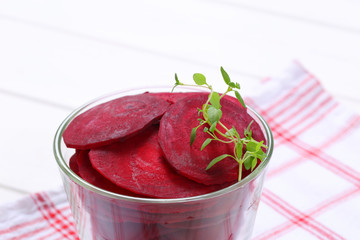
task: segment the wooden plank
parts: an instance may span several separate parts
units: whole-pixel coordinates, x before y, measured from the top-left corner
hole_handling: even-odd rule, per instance
[[[60,186],[61,182],[60,175],[52,151],[52,144],[55,131],[62,120],[68,114],[64,110],[60,110],[50,106],[32,102],[27,99],[22,99],[3,94],[0,94],[0,106],[2,110],[0,130],[0,145],[5,147],[0,148],[0,153],[1,157],[0,162],[0,186],[5,186],[9,189],[16,189],[25,192],[35,192]]]
[[[221,0],[216,2],[219,4],[231,5],[231,6],[265,14],[284,18],[284,20],[300,21],[308,23],[313,25],[317,25],[322,27],[335,28],[341,31],[354,32],[360,33],[360,23],[359,18],[360,2],[349,0],[334,0],[330,1],[320,0],[309,0],[297,1],[275,0],[271,1],[261,0],[254,0],[250,1],[242,0]]]
[[[182,79],[190,81],[193,73],[197,71],[207,73],[210,79],[217,79],[221,78],[219,67],[190,59],[183,59],[129,48],[121,45],[109,45],[86,39],[50,32],[44,30],[16,24],[9,24],[0,28],[7,37],[0,40],[4,45],[0,46],[0,50],[6,57],[0,57],[0,64],[4,67],[0,74],[0,88],[7,92],[18,93],[57,103],[62,105],[75,107],[91,99],[106,93],[121,89],[158,85],[172,86],[174,82],[174,73],[177,72]],[[243,82],[248,80],[249,85],[253,84],[255,78],[236,71],[229,70],[233,77]],[[17,40],[18,39],[27,39],[27,41]]]
[[[96,88],[96,92],[87,94],[90,98],[106,92],[110,89],[137,86],[146,84],[148,79],[157,79],[150,83],[166,84],[175,71],[188,73],[193,69],[197,70],[216,68],[221,65],[245,78],[260,78],[277,72],[290,61],[295,58],[305,63],[309,69],[319,76],[331,93],[358,98],[357,90],[359,86],[356,80],[360,77],[359,62],[360,49],[357,47],[360,40],[360,35],[298,21],[285,21],[280,17],[222,4],[189,1],[170,3],[163,1],[149,2],[145,1],[133,2],[123,5],[119,3],[110,2],[100,7],[94,2],[89,2],[79,19],[78,13],[85,6],[79,1],[73,4],[70,9],[64,7],[68,2],[50,4],[38,1],[25,4],[20,8],[13,7],[1,8],[2,13],[1,30],[4,34],[0,51],[7,57],[0,60],[5,70],[0,77],[9,81],[0,86],[4,89],[19,91],[18,82],[13,80],[23,79],[21,85],[28,90],[31,83],[40,85],[32,92],[47,99],[54,99],[58,102],[68,101],[57,96],[56,92],[64,93],[61,85],[72,87],[66,89],[72,103],[85,84],[89,91]],[[37,7],[40,3],[44,3],[45,12]],[[56,14],[48,14],[58,7]],[[341,76],[342,86],[337,85]],[[94,13],[101,17],[94,19]],[[75,103],[84,102],[82,98]],[[127,82],[122,79],[132,79]]]
[[[17,200],[27,195],[28,193],[23,192],[11,189],[8,188],[8,187],[0,185],[0,197],[1,195],[0,201],[0,205],[7,203],[9,203]]]

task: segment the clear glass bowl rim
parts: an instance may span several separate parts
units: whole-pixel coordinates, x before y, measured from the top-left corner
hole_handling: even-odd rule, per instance
[[[53,152],[57,163],[60,169],[68,178],[82,187],[96,193],[110,198],[140,203],[179,203],[197,201],[217,197],[240,188],[242,187],[255,178],[266,168],[272,156],[274,144],[273,137],[271,130],[267,123],[259,113],[249,106],[246,107],[252,112],[250,113],[257,117],[265,131],[268,149],[267,152],[267,156],[256,169],[240,181],[230,186],[220,190],[206,194],[191,197],[167,199],[149,198],[142,198],[123,195],[104,190],[93,185],[85,181],[72,171],[65,161],[61,149],[62,139],[62,135],[64,131],[73,118],[83,111],[88,109],[103,102],[109,101],[116,98],[130,94],[145,92],[155,90],[154,92],[161,92],[160,89],[163,92],[168,92],[171,87],[167,86],[152,86],[152,87],[128,89],[118,91],[104,95],[89,101],[89,102],[75,109],[65,118],[56,131],[53,143]],[[182,89],[193,91],[199,91],[199,89],[182,87]]]

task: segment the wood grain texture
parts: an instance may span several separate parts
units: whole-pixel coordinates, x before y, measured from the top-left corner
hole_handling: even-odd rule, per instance
[[[20,196],[19,189],[25,193],[49,189],[61,184],[52,154],[52,138],[59,123],[72,109],[95,97],[121,89],[158,85],[171,85],[176,71],[182,79],[190,79],[193,72],[203,72],[213,81],[220,77],[219,66],[224,66],[232,77],[243,84],[244,94],[256,91],[261,79],[281,71],[290,62],[296,59],[317,76],[325,87],[337,100],[360,113],[360,80],[360,19],[358,2],[334,0],[330,2],[321,0],[289,2],[282,0],[269,2],[262,0],[251,1],[233,0],[211,1],[147,1],[143,0],[122,2],[114,1],[99,2],[95,1],[72,1],[18,0],[0,2],[0,105],[1,109],[0,162],[0,204]],[[213,84],[220,87],[221,83]]]

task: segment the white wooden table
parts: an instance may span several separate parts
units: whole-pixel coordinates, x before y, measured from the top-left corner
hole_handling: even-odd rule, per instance
[[[223,85],[218,67],[223,66],[234,80],[242,83],[242,93],[256,91],[255,87],[259,80],[279,72],[294,59],[300,62],[320,79],[327,90],[337,99],[360,113],[360,2],[353,0],[304,0],[300,1],[230,0],[167,1],[163,0],[109,1],[70,0],[56,1],[34,0],[0,0],[0,199],[0,204],[17,199],[29,193],[56,188],[62,184],[52,151],[53,136],[60,122],[76,107],[98,96],[121,89],[157,85],[172,85],[175,71],[183,81],[190,81],[194,72],[204,73],[214,86]]]

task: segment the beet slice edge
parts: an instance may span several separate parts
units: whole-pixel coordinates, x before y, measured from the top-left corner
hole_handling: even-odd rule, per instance
[[[89,151],[85,150],[77,150],[75,154],[71,158],[71,163],[70,168],[80,176],[84,180],[93,185],[108,191],[124,195],[136,197],[144,197],[144,196],[134,193],[123,188],[118,187],[95,170],[92,166],[89,159],[88,154]]]
[[[131,136],[143,130],[148,126],[158,121],[168,108],[170,104],[163,99],[147,94],[139,94],[135,95],[131,95],[112,100],[96,106],[79,115],[73,119],[65,130],[63,134],[64,141],[67,147],[85,150],[106,145]]]

